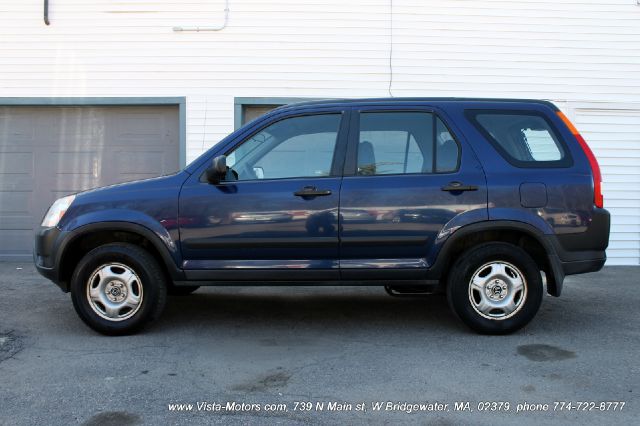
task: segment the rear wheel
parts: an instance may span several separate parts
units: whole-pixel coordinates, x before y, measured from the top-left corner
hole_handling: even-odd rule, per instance
[[[543,293],[542,278],[538,267],[534,260],[520,247],[505,243],[487,243],[472,248],[463,253],[454,264],[450,272],[447,287],[447,296],[451,308],[464,323],[478,332],[488,334],[507,334],[519,329],[531,321],[541,305]]]
[[[89,252],[78,264],[71,279],[71,294],[75,310],[85,323],[98,332],[109,335],[129,334],[137,331],[149,322],[157,318],[163,310],[166,299],[166,280],[160,267],[153,257],[143,249],[135,245],[123,243],[111,243],[99,247]]]

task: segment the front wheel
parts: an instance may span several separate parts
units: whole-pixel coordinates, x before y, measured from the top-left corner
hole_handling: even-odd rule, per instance
[[[487,243],[472,248],[463,253],[453,265],[448,278],[447,295],[450,307],[465,324],[479,333],[490,334],[506,334],[516,331],[530,322],[537,312],[542,302],[543,292],[542,278],[536,262],[520,247],[505,243]]]
[[[123,243],[110,243],[92,250],[82,258],[75,270],[71,280],[71,295],[75,310],[83,321],[89,326],[102,334],[111,335],[131,334],[159,316],[165,305],[167,289],[165,276],[155,259],[145,250],[135,245]]]

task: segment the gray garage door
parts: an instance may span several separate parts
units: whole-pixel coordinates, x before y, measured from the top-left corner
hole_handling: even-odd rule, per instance
[[[177,106],[109,107],[0,107],[0,259],[23,258],[32,255],[33,234],[49,205],[58,197],[99,186],[152,177],[176,171],[179,167],[179,130]]]

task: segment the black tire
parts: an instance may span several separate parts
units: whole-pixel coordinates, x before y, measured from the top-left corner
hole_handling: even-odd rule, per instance
[[[541,304],[544,290],[540,271],[535,261],[521,248],[511,244],[494,242],[479,245],[462,253],[451,267],[447,282],[447,297],[451,310],[468,326],[479,333],[496,335],[512,333],[529,323],[537,313]],[[506,297],[514,297],[516,308],[509,314],[501,308],[482,313],[476,307],[483,296],[476,286],[471,289],[471,281],[475,275],[479,281],[488,280],[488,284],[484,288],[489,301],[491,297]],[[505,270],[516,277],[508,277],[502,283],[499,277],[492,279],[493,267],[486,264],[497,265],[507,265]],[[512,289],[510,278],[515,282],[524,280],[523,291],[510,293],[508,289],[504,296],[500,295],[504,288]],[[493,300],[491,304],[501,304],[502,298],[497,303]],[[484,272],[487,277],[481,277]],[[521,275],[521,279],[516,278]]]
[[[166,303],[167,285],[165,276],[159,264],[147,251],[133,244],[121,243],[110,243],[94,249],[84,256],[77,266],[73,274],[70,285],[72,299],[74,307],[83,322],[96,331],[106,335],[121,335],[132,334],[159,317]],[[108,319],[98,314],[99,308],[95,308],[96,304],[90,301],[89,292],[96,288],[102,280],[97,274],[106,268],[112,268],[116,274],[128,270],[134,273],[139,280],[132,280],[136,290],[129,293],[137,292],[140,299],[136,309],[131,309],[127,307],[119,308],[117,312],[125,311],[124,316],[132,315],[124,319]],[[102,296],[102,289],[94,290]],[[110,293],[105,290],[106,297],[111,297]],[[98,302],[97,306],[105,307]],[[91,283],[88,281],[95,276]]]
[[[167,293],[172,296],[184,296],[192,294],[194,292],[200,288],[200,286],[177,286],[170,282],[167,288]]]

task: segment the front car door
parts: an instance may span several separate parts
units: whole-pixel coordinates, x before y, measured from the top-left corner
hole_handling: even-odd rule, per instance
[[[432,266],[440,242],[462,225],[479,220],[485,220],[487,216],[487,193],[484,173],[473,151],[445,122],[442,115],[429,108],[417,106],[402,106],[397,104],[388,108],[364,107],[352,111],[350,139],[340,200],[341,238],[341,275],[343,279],[426,279],[425,271]]]
[[[216,186],[208,183],[204,177],[204,166],[185,183],[181,192],[179,219],[183,266],[188,279],[224,281],[249,280],[334,280],[339,278],[338,204],[348,121],[346,112],[339,109],[293,116],[279,116],[219,154],[226,154],[229,168],[226,179]]]

